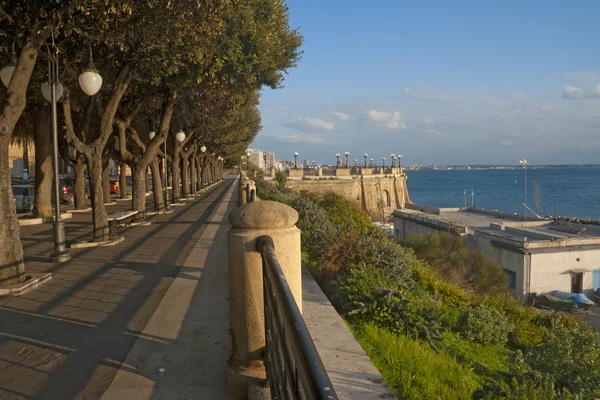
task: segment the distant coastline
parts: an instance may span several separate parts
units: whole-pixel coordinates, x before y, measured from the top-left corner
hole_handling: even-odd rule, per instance
[[[425,170],[436,170],[441,171],[446,170],[450,171],[463,170],[523,170],[523,165],[483,165],[473,164],[471,165],[445,165],[441,166],[431,165],[409,165],[403,166],[403,169],[408,171]],[[532,165],[527,165],[527,169],[537,169],[560,168],[570,168],[574,169],[579,168],[600,168],[600,164],[572,164],[540,165]]]

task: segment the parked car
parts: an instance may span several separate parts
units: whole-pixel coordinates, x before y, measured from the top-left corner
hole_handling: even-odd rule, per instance
[[[15,201],[16,209],[17,213],[24,213],[32,211],[34,205],[35,191],[35,186],[28,183],[18,184],[12,185],[12,190]]]
[[[60,178],[59,181],[59,191],[60,199],[61,203],[70,205],[74,204],[75,196],[75,178]],[[84,185],[84,189],[85,199],[88,199],[90,196],[90,189],[89,182],[85,181]],[[54,189],[52,192],[52,199],[54,202]]]
[[[119,183],[117,179],[112,179],[111,177],[110,182],[110,193],[112,194],[116,194],[118,193]]]

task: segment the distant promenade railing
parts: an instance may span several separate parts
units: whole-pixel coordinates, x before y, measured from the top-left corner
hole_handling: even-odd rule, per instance
[[[291,399],[328,399],[332,400],[338,398],[304,321],[275,253],[273,241],[270,236],[261,236],[257,241],[258,251],[262,254],[263,266],[264,307],[266,352],[264,361],[272,399],[282,400]]]

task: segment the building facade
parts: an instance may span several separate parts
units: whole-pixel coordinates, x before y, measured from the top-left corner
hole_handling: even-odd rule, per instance
[[[412,209],[398,210],[394,211],[394,231],[396,239],[403,239],[410,235],[427,235],[439,232],[449,232],[463,237],[472,249],[479,250],[502,266],[509,278],[509,284],[514,293],[523,297],[531,293],[546,293],[556,290],[575,293],[589,293],[600,286],[600,227],[540,219],[523,221],[523,217],[499,212],[472,208],[464,209],[433,209],[411,205]]]
[[[249,157],[249,163],[260,170],[265,170],[265,164],[263,151],[262,151],[258,149],[248,149]]]

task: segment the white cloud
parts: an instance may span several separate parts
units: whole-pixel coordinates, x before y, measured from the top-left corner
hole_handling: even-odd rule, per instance
[[[425,132],[428,133],[440,136],[448,136],[448,134],[444,132],[439,131],[435,129],[429,129]]]
[[[323,121],[322,119],[306,117],[298,118],[294,120],[287,124],[288,126],[303,132],[310,131],[318,130],[323,131],[331,131],[335,128],[334,124]]]
[[[289,136],[284,136],[280,138],[283,141],[294,143],[306,142],[307,143],[323,143],[325,142],[325,138],[317,136],[309,135],[287,135]]]
[[[348,114],[336,111],[330,111],[330,114],[336,117],[341,120],[345,120],[345,121],[349,120],[349,118]]]
[[[435,123],[435,121],[430,117],[425,117],[422,121],[424,124],[431,125]]]
[[[504,146],[513,146],[515,143],[513,141],[507,140],[501,140],[499,143]]]
[[[405,86],[404,91],[406,94],[410,93],[411,89],[410,87],[406,87]]]
[[[383,112],[375,110],[368,110],[366,113],[366,118],[370,121],[377,124],[389,129],[397,129],[395,128],[405,129],[406,127],[405,123],[401,121],[401,114],[398,110],[393,113]]]
[[[594,92],[588,92],[585,90],[568,84],[564,86],[562,93],[562,97],[568,99],[580,99],[600,96],[600,84],[596,84]]]

